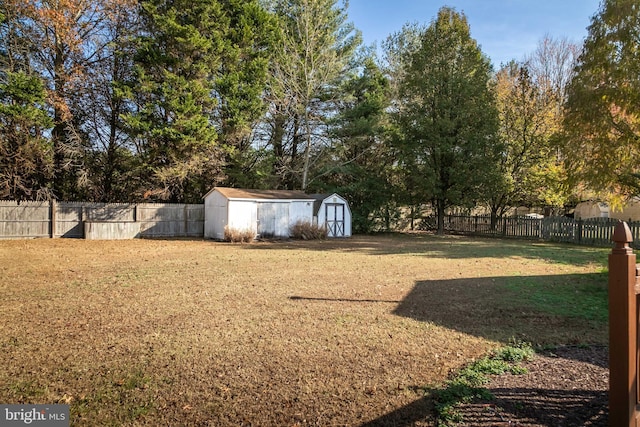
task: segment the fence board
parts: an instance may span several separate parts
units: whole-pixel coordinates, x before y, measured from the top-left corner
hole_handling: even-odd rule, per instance
[[[60,237],[81,238],[85,237],[85,222],[129,223],[136,222],[140,224],[140,236],[145,237],[204,237],[204,205],[194,204],[133,204],[70,202],[30,202],[0,201],[0,239],[17,238]],[[126,227],[113,227],[113,230],[126,229]]]
[[[474,216],[450,215],[445,218],[445,230],[458,233],[502,237],[509,237],[525,239],[531,239],[596,246],[610,246],[613,232],[618,220],[607,218],[597,218],[581,220],[565,217],[530,218],[520,217],[496,218],[495,225],[491,227],[491,216]],[[640,246],[640,222],[628,222],[635,240]]]

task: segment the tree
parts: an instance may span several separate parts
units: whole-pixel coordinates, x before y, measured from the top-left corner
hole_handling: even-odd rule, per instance
[[[416,23],[404,24],[401,30],[388,36],[382,45],[383,49],[383,70],[389,81],[390,103],[388,110],[398,114],[404,101],[400,95],[401,85],[411,65],[412,58],[420,48],[423,34],[426,32],[427,26]],[[394,197],[399,204],[410,207],[410,229],[415,230],[415,219],[419,214],[424,201],[420,186],[417,182],[415,158],[406,157],[392,168],[391,179]],[[396,122],[392,121],[389,123],[387,139],[396,143],[391,143],[393,157],[401,157],[398,148],[402,146],[401,142],[402,138]],[[390,215],[387,215],[387,224],[390,224]]]
[[[221,179],[222,155],[217,140],[217,131],[212,121],[216,104],[214,96],[214,78],[220,66],[220,52],[223,46],[224,16],[220,3],[208,0],[166,2],[162,0],[148,0],[141,3],[140,11],[144,33],[137,39],[137,52],[135,56],[135,76],[129,87],[128,97],[136,106],[136,110],[127,115],[127,123],[136,139],[142,164],[141,177],[146,188],[144,197],[175,202],[200,202],[203,193]]]
[[[19,200],[47,200],[52,198],[49,182],[53,175],[52,146],[43,134],[51,128],[52,122],[44,110],[45,96],[44,86],[38,76],[29,75],[22,71],[15,72],[5,71],[0,82],[0,198],[9,198]]]
[[[535,50],[526,58],[525,63],[532,80],[539,88],[541,93],[550,98],[548,101],[555,102],[559,111],[566,100],[567,88],[574,75],[574,68],[580,52],[579,46],[566,38],[554,38],[547,35],[539,41]]]
[[[53,197],[50,183],[53,173],[53,155],[52,147],[46,135],[53,125],[46,111],[46,92],[42,79],[33,70],[30,65],[30,46],[24,42],[24,20],[16,4],[4,1],[0,6],[0,198],[10,198],[18,200],[47,200]]]
[[[27,1],[5,0],[4,5],[14,11],[14,18],[21,28],[18,42],[28,54],[30,67],[42,76],[46,84],[48,107],[52,110],[53,125],[51,135],[54,151],[54,168],[53,189],[56,197],[65,199],[78,196],[78,189],[87,175],[82,161],[86,153],[87,142],[80,128],[79,112],[76,107],[82,104],[77,101],[86,95],[84,88],[89,69],[94,65],[99,55],[110,43],[105,25],[113,14],[120,8],[122,0],[71,0],[59,1],[39,0]]]
[[[502,216],[507,209],[518,205],[541,206],[554,202],[549,195],[559,195],[557,186],[552,185],[559,181],[553,179],[556,166],[556,159],[551,142],[551,137],[556,128],[557,108],[555,97],[548,93],[549,88],[535,83],[526,64],[521,65],[513,61],[501,68],[496,76],[496,84],[497,100],[500,117],[500,138],[504,145],[504,150],[500,158],[499,169],[502,179],[500,184],[488,190],[488,203],[491,210],[492,224],[496,223],[496,217]]]
[[[221,2],[223,20],[220,55],[220,66],[214,77],[214,89],[218,103],[215,109],[214,121],[217,125],[219,144],[224,147],[225,161],[226,185],[253,186],[261,170],[262,151],[256,149],[252,143],[251,135],[259,120],[263,118],[268,106],[264,97],[269,79],[269,66],[274,49],[277,44],[277,23],[275,17],[260,5],[258,0],[233,0]]]
[[[640,101],[640,40],[637,35],[640,30],[640,5],[635,0],[604,0],[598,12],[592,19],[574,77],[569,86],[564,118],[562,138],[566,166],[572,184],[581,184],[614,201],[626,197],[640,194]]]
[[[79,119],[81,131],[86,134],[89,142],[85,159],[87,169],[90,176],[90,183],[86,186],[85,199],[103,202],[121,202],[135,200],[139,182],[134,173],[139,170],[136,164],[134,143],[124,123],[123,116],[131,112],[131,104],[127,102],[120,86],[125,82],[130,82],[133,78],[133,61],[134,51],[131,41],[138,33],[137,15],[134,3],[122,1],[119,8],[109,15],[109,19],[104,25],[104,37],[111,41],[105,48],[95,53],[91,68],[86,69],[82,92],[87,96],[79,97],[74,103],[75,114]]]
[[[271,121],[270,140],[277,163],[276,169],[283,177],[284,185],[291,188],[298,186],[304,190],[311,180],[312,156],[320,152],[327,140],[326,129],[321,128],[330,114],[328,110],[339,94],[333,91],[350,70],[355,49],[360,43],[361,37],[351,24],[346,22],[346,4],[340,7],[337,0],[280,0],[275,2],[274,10],[279,18],[282,29],[280,42],[272,66],[273,79],[270,93],[272,104],[270,113]]]
[[[420,48],[415,52],[400,87],[401,102],[395,117],[399,132],[399,137],[396,142],[400,155],[399,161],[413,177],[423,201],[431,201],[436,212],[438,232],[443,233],[445,209],[455,205],[474,204],[498,180],[497,169],[498,156],[502,151],[497,137],[498,121],[494,92],[491,86],[491,64],[472,38],[466,18],[452,9],[444,7],[422,36]]]
[[[388,81],[370,55],[364,59],[362,71],[345,82],[341,89],[345,96],[339,104],[339,113],[332,122],[331,138],[333,143],[326,164],[327,171],[323,191],[330,190],[341,194],[349,200],[352,213],[354,232],[369,232],[373,230],[377,218],[388,203],[392,192],[389,181],[389,170],[392,164],[392,159],[384,137],[384,124],[388,102]]]

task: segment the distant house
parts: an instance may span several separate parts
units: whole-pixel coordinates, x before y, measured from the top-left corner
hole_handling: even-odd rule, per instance
[[[299,222],[315,223],[327,226],[329,237],[351,236],[351,213],[345,200],[336,194],[323,197],[319,195],[313,196],[300,191],[236,189],[225,187],[215,187],[204,196],[205,207],[204,238],[224,239],[225,229],[248,230],[255,232],[257,236],[266,237],[289,238],[291,226]]]
[[[605,203],[597,201],[585,201],[577,204],[574,213],[574,218],[577,219],[602,218],[608,218],[610,213],[609,206]]]

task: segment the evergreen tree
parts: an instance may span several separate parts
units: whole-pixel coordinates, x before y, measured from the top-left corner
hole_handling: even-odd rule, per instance
[[[220,66],[214,78],[214,88],[219,105],[215,110],[215,122],[217,126],[219,142],[225,151],[225,172],[227,176],[225,184],[230,186],[251,187],[259,186],[260,175],[263,170],[263,150],[256,149],[252,143],[251,133],[266,111],[267,103],[264,97],[269,77],[269,65],[277,40],[277,23],[275,17],[260,5],[258,0],[230,0],[222,2],[222,44]]]
[[[207,190],[220,180],[222,154],[217,142],[217,131],[211,120],[216,104],[214,96],[214,78],[220,66],[220,58],[224,43],[223,10],[218,2],[209,0],[181,1],[148,0],[141,3],[140,13],[143,27],[143,34],[138,40],[138,50],[135,57],[136,77],[130,87],[129,96],[136,104],[136,110],[127,116],[127,122],[137,141],[142,165],[141,178],[146,184],[145,198],[166,200],[174,202],[199,202]]]
[[[281,28],[280,41],[272,63],[270,95],[271,107],[268,139],[272,147],[276,164],[274,169],[281,177],[281,187],[306,189],[313,178],[310,173],[318,156],[327,145],[326,121],[334,111],[336,101],[340,94],[335,90],[348,75],[353,64],[354,53],[361,41],[360,33],[347,21],[346,4],[337,0],[275,0],[272,7],[280,21]]]
[[[9,198],[17,200],[46,200],[52,198],[52,192],[49,184],[53,174],[53,147],[44,134],[51,129],[52,123],[44,108],[45,102],[45,90],[39,76],[29,75],[21,71],[16,72],[4,71],[0,80],[0,198]]]
[[[392,163],[389,150],[384,137],[384,122],[388,105],[388,81],[371,56],[364,60],[362,72],[349,79],[341,88],[344,98],[339,107],[339,113],[332,123],[332,145],[329,158],[326,163],[327,173],[324,190],[337,192],[349,200],[353,218],[353,228],[356,233],[373,231],[393,192],[389,182],[389,173]]]

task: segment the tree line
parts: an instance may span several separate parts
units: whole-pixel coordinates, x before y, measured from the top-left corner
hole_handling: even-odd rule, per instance
[[[339,0],[0,0],[0,197],[21,200],[79,200],[103,202],[156,201],[200,203],[203,195],[215,185],[253,188],[298,189],[310,192],[339,192],[351,202],[356,233],[389,227],[402,206],[416,214],[427,203],[435,210],[440,230],[445,211],[485,205],[496,219],[513,206],[541,206],[560,209],[585,196],[600,196],[615,202],[638,193],[638,56],[639,7],[634,0],[605,0],[594,14],[584,46],[546,36],[527,57],[494,67],[473,38],[465,15],[445,6],[429,24],[408,24],[387,38],[379,49],[363,45],[360,33],[348,20],[347,3]]]

